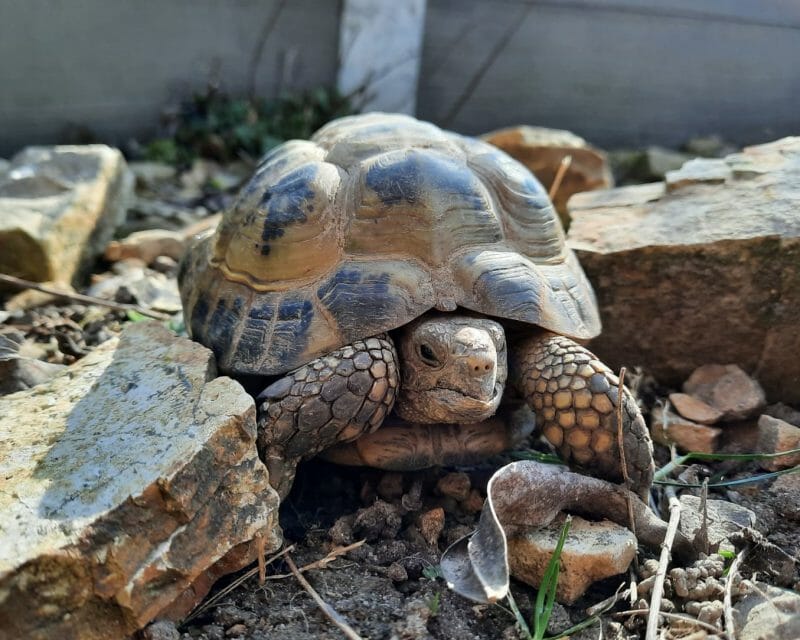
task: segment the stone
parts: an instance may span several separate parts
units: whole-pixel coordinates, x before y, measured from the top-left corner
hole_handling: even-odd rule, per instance
[[[581,597],[593,582],[625,572],[636,554],[636,538],[628,529],[607,520],[592,522],[573,515],[571,526],[561,553],[561,567],[556,595],[557,601],[563,604],[571,604]],[[508,540],[508,556],[511,575],[524,582],[538,588],[547,565],[556,547],[564,522],[563,513],[545,527],[531,530]]]
[[[687,162],[679,169],[667,172],[665,178],[666,187],[668,192],[678,190],[690,186],[708,184],[723,184],[733,177],[732,167],[723,159],[696,158]]]
[[[696,156],[714,158],[723,157],[736,152],[736,148],[732,145],[727,143],[718,135],[708,135],[706,136],[697,136],[689,139],[683,147],[687,153]]]
[[[767,406],[764,411],[764,414],[777,418],[796,426],[800,427],[800,411],[780,402]]]
[[[19,350],[24,344],[24,337],[22,333],[13,329],[0,331],[0,396],[31,388],[49,380],[65,368],[64,365],[50,363],[39,359],[22,355]]]
[[[13,158],[8,171],[0,181],[0,272],[39,282],[53,281],[71,283],[79,280],[110,239],[115,229],[124,219],[127,204],[131,196],[133,180],[120,151],[103,145],[28,147]]]
[[[683,390],[707,404],[721,413],[720,420],[740,420],[755,415],[766,403],[764,391],[756,380],[752,379],[737,365],[706,364],[697,368],[684,383]]]
[[[653,413],[650,432],[654,441],[665,446],[675,445],[680,451],[687,452],[716,453],[718,446],[718,441],[723,430],[718,428],[696,423],[670,411],[665,411],[656,409]]]
[[[779,515],[794,522],[800,522],[800,473],[789,473],[779,476],[771,485],[769,491],[774,496],[773,503]]]
[[[120,337],[109,340],[48,383],[4,397],[0,425],[0,473],[5,481],[0,496],[0,627],[9,637],[105,639],[125,637],[157,618],[179,620],[204,597],[216,579],[255,560],[259,537],[267,553],[281,545],[277,519],[278,497],[269,485],[267,470],[256,454],[255,404],[235,380],[217,377],[212,352],[197,344],[176,336],[157,323],[144,322],[127,325]]]
[[[782,420],[768,415],[761,415],[758,421],[758,431],[757,452],[762,453],[777,453],[800,448],[800,428]],[[762,460],[758,461],[761,468],[771,472],[795,466],[800,464],[800,452],[795,454]]]
[[[657,146],[651,146],[646,149],[642,165],[638,172],[639,177],[650,180],[655,179],[664,179],[669,172],[678,170],[687,162],[693,159],[693,155]]]
[[[800,595],[792,591],[783,589],[764,583],[756,583],[753,591],[733,606],[737,632],[735,636],[738,640],[787,640],[791,638],[800,638]]]
[[[671,393],[669,397],[670,402],[680,415],[687,419],[700,424],[713,424],[719,421],[723,415],[720,411],[699,399],[693,396],[682,393]]]
[[[176,260],[180,259],[185,249],[186,239],[181,232],[166,230],[153,229],[134,232],[123,239],[111,241],[106,247],[104,254],[105,259],[114,262],[124,259],[137,258],[149,265],[159,256],[167,256]]]
[[[149,161],[129,162],[129,168],[135,178],[137,187],[151,189],[157,186],[161,183],[172,180],[176,175],[176,168],[170,164]]]
[[[460,501],[466,500],[470,494],[471,486],[471,481],[468,474],[461,472],[451,472],[438,479],[436,487],[437,492],[444,496]]]
[[[517,126],[490,132],[483,135],[482,139],[501,149],[526,166],[549,191],[563,158],[571,155],[571,163],[554,198],[554,204],[562,217],[567,214],[567,202],[574,193],[608,188],[613,186],[613,179],[606,154],[602,151],[589,145],[584,139],[568,131],[530,126]]]
[[[800,202],[800,136],[748,148],[721,161],[731,170],[723,182],[707,179],[678,188],[674,179],[670,190],[662,183],[577,194],[569,202],[571,221],[568,238],[596,292],[604,332],[590,343],[590,348],[612,368],[641,366],[663,384],[678,387],[695,368],[709,362],[733,363],[755,376],[771,401],[800,402],[800,335],[797,329],[800,304],[800,217],[797,213]]]
[[[429,545],[434,546],[436,545],[444,528],[445,522],[445,513],[443,507],[437,507],[420,514],[417,520],[417,525],[422,536]]]
[[[747,508],[728,501],[708,499],[706,505],[709,550],[715,553],[730,535],[740,533],[742,529],[755,526],[756,516],[754,512]],[[704,522],[700,497],[687,494],[682,494],[679,499],[682,511],[678,530],[690,539],[694,539]]]

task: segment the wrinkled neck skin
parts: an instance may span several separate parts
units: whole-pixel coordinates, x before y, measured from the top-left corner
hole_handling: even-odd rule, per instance
[[[504,330],[500,324],[486,318],[462,315],[433,313],[424,316],[399,330],[395,335],[400,357],[402,382],[395,406],[395,413],[405,420],[417,423],[472,423],[481,421],[493,415],[500,404],[507,377],[507,354]]]

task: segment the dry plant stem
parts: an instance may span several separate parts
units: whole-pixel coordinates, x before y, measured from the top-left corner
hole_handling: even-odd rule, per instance
[[[362,640],[360,636],[349,625],[333,608],[324,601],[300,572],[290,556],[286,555],[286,561],[294,576],[312,598],[327,617],[344,633],[346,637],[352,640]]]
[[[189,621],[216,604],[216,603],[238,587],[245,581],[259,572],[259,567],[255,567],[240,576],[229,585],[210,598],[189,614],[182,622],[185,623]],[[296,545],[292,544],[264,561],[265,567],[284,555],[294,550]]]
[[[331,562],[337,558],[363,545],[367,541],[363,539],[355,543],[342,547],[333,548],[325,557],[305,565],[298,570],[302,573],[314,569],[323,569]],[[277,574],[265,577],[266,580],[277,580],[292,577],[292,573],[286,574]]]
[[[624,392],[624,382],[626,367],[621,367],[619,375],[617,413],[616,411],[617,423],[617,435],[623,479],[627,488],[632,491],[631,481],[628,472],[627,463],[625,453],[622,415],[622,411]],[[628,492],[627,503],[630,529],[636,538],[636,529],[632,501],[632,495]],[[634,556],[634,565],[637,572],[639,568],[638,556]]]
[[[739,567],[747,552],[747,547],[738,553],[730,565],[725,584],[724,597],[723,603],[724,607],[725,632],[728,640],[736,640],[732,604],[732,588],[735,577],[738,573]]]
[[[677,531],[681,513],[680,501],[672,495],[669,500],[670,517],[665,538],[663,543],[657,571],[655,577],[649,611],[645,640],[657,640],[658,630],[658,619],[664,588],[664,583],[670,559],[672,545]]]
[[[170,320],[172,316],[140,307],[136,305],[116,302],[82,294],[66,292],[34,282],[11,276],[4,274],[0,274],[0,282],[21,288],[32,289],[61,298],[73,301],[96,305],[123,311],[133,311],[152,318],[160,320]]]
[[[265,539],[262,533],[260,531],[256,536],[256,541],[258,561],[258,565],[259,585],[264,585],[266,574],[265,549]]]
[[[709,631],[715,634],[719,634],[719,629],[709,624],[687,615],[665,612],[661,612],[658,614],[666,618],[680,621],[692,624]],[[614,617],[620,617],[628,615],[641,615],[650,614],[651,609],[636,609],[618,612],[613,614]]]
[[[572,161],[572,155],[568,155],[561,159],[558,169],[550,188],[548,195],[551,201],[553,200],[560,187],[567,170],[570,166]]]
[[[630,588],[623,589],[625,583],[622,583],[615,594],[597,603],[586,609],[586,614],[590,617],[604,612],[619,601],[626,599],[630,594]]]

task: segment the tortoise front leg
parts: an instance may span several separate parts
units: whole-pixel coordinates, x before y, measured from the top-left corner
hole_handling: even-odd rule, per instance
[[[617,429],[618,377],[588,350],[570,339],[547,332],[542,333],[524,340],[510,351],[512,378],[537,416],[537,425],[566,461],[583,468],[602,478],[618,482],[624,481]],[[643,418],[633,397],[627,388],[623,388],[622,409],[624,455],[631,489],[643,497],[647,495],[652,482],[654,471],[651,441]]]
[[[298,461],[311,457],[337,443],[351,441],[378,428],[393,405],[399,382],[396,351],[390,338],[384,335],[353,343],[307,363],[272,383],[259,395],[258,436],[257,441],[259,452],[269,471],[271,483],[283,499],[290,490]]]

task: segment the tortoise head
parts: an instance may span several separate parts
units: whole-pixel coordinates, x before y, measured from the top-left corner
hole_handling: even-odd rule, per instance
[[[405,420],[418,423],[471,423],[483,420],[494,414],[501,400],[507,377],[507,361],[504,331],[501,325],[489,319],[454,315],[436,314],[425,316],[401,329],[398,337],[402,376],[400,393],[395,404],[395,412]]]

